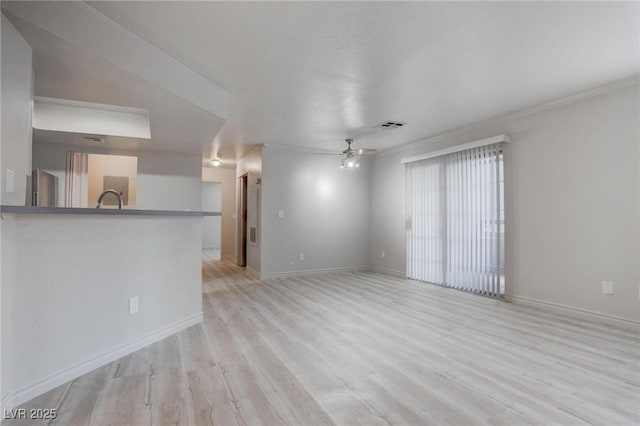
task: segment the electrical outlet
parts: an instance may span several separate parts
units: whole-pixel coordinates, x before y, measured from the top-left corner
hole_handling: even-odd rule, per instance
[[[284,210],[279,210],[278,213],[278,218],[280,219],[284,218],[285,214],[284,215]]]
[[[299,256],[299,258],[302,262],[304,259],[304,253],[300,253]]]
[[[602,284],[602,293],[606,295],[614,295],[614,283],[610,281],[603,281]]]
[[[139,307],[139,300],[137,296],[135,297],[131,297],[129,300],[129,312],[130,314],[134,314],[138,313]]]
[[[5,191],[8,193],[13,193],[15,190],[15,172],[11,169],[7,169],[6,172],[5,187]]]
[[[386,254],[384,250],[382,251],[381,252],[381,258],[385,258]]]

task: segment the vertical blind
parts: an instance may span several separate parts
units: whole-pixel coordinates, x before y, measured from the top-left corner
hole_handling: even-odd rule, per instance
[[[407,200],[407,274],[410,278],[492,296],[504,296],[504,194],[503,159],[501,144],[492,144],[406,164]]]

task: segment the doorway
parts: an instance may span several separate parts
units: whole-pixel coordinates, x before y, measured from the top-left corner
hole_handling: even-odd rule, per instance
[[[239,237],[238,260],[238,266],[246,266],[247,260],[247,238],[248,216],[248,173],[239,178],[239,198],[240,202],[239,209]]]
[[[203,223],[202,245],[203,255],[209,260],[221,260],[221,231],[222,225],[221,220],[221,216],[203,216]],[[217,182],[203,182],[201,188],[202,196],[201,203],[203,211],[207,211],[222,212],[222,184]]]

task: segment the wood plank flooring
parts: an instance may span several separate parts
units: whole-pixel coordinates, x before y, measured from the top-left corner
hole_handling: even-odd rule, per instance
[[[208,262],[221,260],[221,250],[220,248],[216,248],[214,249],[204,249],[202,250],[203,256],[203,262]]]
[[[202,266],[205,322],[98,369],[25,404],[23,408],[59,408],[59,417],[49,424],[70,425],[403,425],[584,425],[640,425],[640,338],[638,333],[493,300],[435,286],[369,273],[337,274],[259,281],[228,262],[213,261],[207,253]],[[29,421],[5,421],[3,425],[46,424]]]

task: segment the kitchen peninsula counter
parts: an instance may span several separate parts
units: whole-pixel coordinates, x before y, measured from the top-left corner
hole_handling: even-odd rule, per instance
[[[221,213],[183,210],[151,210],[92,208],[59,208],[0,205],[2,297],[2,360],[8,368],[2,373],[3,385],[10,389],[17,389],[22,402],[99,367],[202,321],[202,253],[203,217],[216,216]],[[132,310],[133,299],[138,309]],[[13,325],[20,324],[19,332]]]
[[[181,210],[150,210],[128,209],[94,208],[69,208],[47,207],[24,206],[8,205],[2,205],[0,208],[0,213],[44,214],[69,215],[99,215],[122,216],[189,216],[193,217],[216,216],[221,216],[221,212]]]

